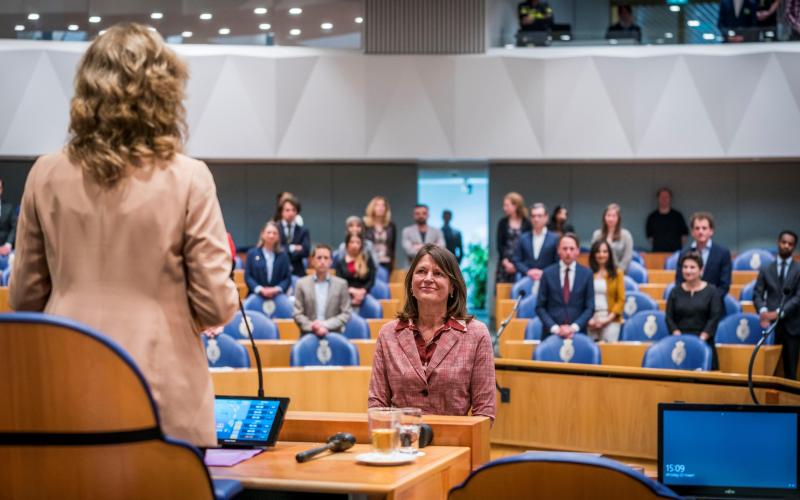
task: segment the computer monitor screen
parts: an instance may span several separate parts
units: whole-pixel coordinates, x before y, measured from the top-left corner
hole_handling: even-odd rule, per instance
[[[215,417],[218,442],[222,446],[270,446],[274,445],[283,420],[288,403],[288,399],[282,398],[254,398],[217,396],[215,400]]]

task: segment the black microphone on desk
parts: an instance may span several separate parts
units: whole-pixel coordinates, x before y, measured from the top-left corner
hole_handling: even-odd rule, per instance
[[[330,437],[325,445],[297,453],[295,457],[298,463],[302,463],[307,461],[317,455],[326,451],[341,452],[351,448],[356,442],[354,435],[347,433],[337,433]]]
[[[263,369],[259,352],[254,340],[254,338],[251,327],[246,315],[241,298],[238,291],[238,285],[235,280],[235,259],[232,263],[232,266],[230,276],[236,286],[237,296],[239,307],[242,317],[251,345],[257,369],[258,382],[257,397],[262,399],[264,396],[264,390],[262,369]]]
[[[748,386],[751,397],[755,405],[760,405],[755,393],[753,384],[752,375],[753,368],[757,353],[760,348],[766,340],[775,330],[783,315],[783,309],[786,299],[792,292],[791,288],[785,286],[782,291],[782,295],[780,304],[778,308],[779,314],[773,323],[766,329],[762,331],[762,335],[756,344],[750,359],[748,369]]]

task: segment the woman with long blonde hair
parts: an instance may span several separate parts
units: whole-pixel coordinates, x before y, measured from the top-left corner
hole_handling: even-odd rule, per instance
[[[375,253],[379,261],[375,263],[381,265],[391,272],[394,266],[396,237],[397,232],[395,224],[391,219],[391,209],[389,204],[385,197],[381,196],[374,196],[367,205],[363,220],[366,228],[365,233],[365,238],[372,242]]]
[[[277,223],[271,220],[263,226],[257,245],[248,252],[246,262],[244,276],[249,292],[270,299],[288,290],[291,285],[291,263],[287,254],[282,249],[280,242],[280,229]]]

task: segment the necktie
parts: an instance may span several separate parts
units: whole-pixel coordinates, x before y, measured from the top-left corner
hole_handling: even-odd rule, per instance
[[[292,243],[293,237],[293,224],[288,224],[287,227],[287,241],[290,245]]]
[[[565,304],[568,304],[570,299],[570,293],[569,270],[569,266],[566,266],[564,274],[564,282],[562,290],[563,290],[563,299]]]
[[[782,289],[784,283],[785,277],[786,265],[786,261],[782,259],[779,274],[779,284]]]

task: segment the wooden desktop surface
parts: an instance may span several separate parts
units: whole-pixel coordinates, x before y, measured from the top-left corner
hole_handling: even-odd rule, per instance
[[[420,457],[412,464],[393,466],[370,466],[356,463],[355,456],[370,451],[370,445],[357,444],[349,450],[339,453],[327,453],[305,463],[297,463],[294,455],[321,443],[279,442],[276,446],[251,459],[232,467],[209,467],[211,474],[215,479],[234,479],[239,481],[247,488],[264,490],[345,494],[366,494],[371,498],[404,499],[420,498],[429,499],[445,499],[450,488],[465,480],[470,470],[469,449],[465,447],[432,446],[425,448],[425,456]]]

